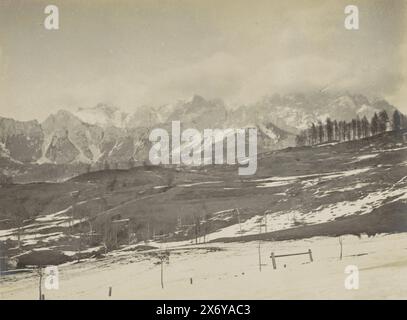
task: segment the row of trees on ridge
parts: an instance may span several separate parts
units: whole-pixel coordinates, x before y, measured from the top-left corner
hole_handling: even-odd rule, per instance
[[[344,121],[331,120],[328,116],[324,124],[321,120],[316,123],[312,123],[310,127],[300,132],[296,137],[296,142],[297,146],[306,146],[335,141],[350,141],[372,136],[391,130],[398,131],[407,128],[407,117],[396,110],[394,111],[391,120],[385,110],[384,110],[374,114],[370,121],[369,121],[365,115],[363,118],[357,117],[348,122]]]

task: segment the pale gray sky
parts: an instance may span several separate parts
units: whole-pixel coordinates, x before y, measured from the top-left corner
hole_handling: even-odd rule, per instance
[[[357,1],[327,0],[255,0],[200,0],[142,1],[108,0],[78,1],[0,0],[0,115],[25,120],[36,118],[42,120],[50,113],[62,108],[72,110],[82,107],[91,107],[102,101],[130,112],[140,105],[168,103],[191,96],[195,93],[211,98],[221,98],[229,103],[238,104],[249,103],[267,94],[320,89],[327,86],[331,90],[341,89],[384,97],[407,113],[407,95],[405,87],[407,49],[405,35],[406,6],[404,0],[365,0]],[[349,31],[344,28],[344,9],[347,4],[358,5],[360,12],[360,31]],[[56,31],[45,30],[43,23],[45,17],[44,8],[49,4],[58,5],[60,13],[60,29]]]

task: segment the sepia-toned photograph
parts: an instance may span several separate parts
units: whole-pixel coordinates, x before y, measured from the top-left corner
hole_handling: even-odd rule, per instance
[[[161,300],[152,312],[157,316],[191,318],[193,314],[249,317],[255,308],[250,301],[259,300],[407,300],[407,2],[403,0],[84,0],[0,0],[0,300]],[[185,300],[215,300],[199,309],[190,308]],[[216,300],[241,301],[234,304],[216,304]],[[178,300],[177,305],[164,302]]]

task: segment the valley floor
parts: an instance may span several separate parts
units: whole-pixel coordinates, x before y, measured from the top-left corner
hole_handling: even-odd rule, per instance
[[[43,290],[46,300],[59,299],[287,299],[407,299],[407,232],[389,235],[379,235],[372,237],[343,236],[343,259],[339,260],[340,246],[338,237],[316,237],[302,240],[280,241],[261,241],[260,246],[262,266],[260,273],[259,266],[259,242],[233,243],[218,243],[177,246],[174,242],[171,246],[143,251],[133,251],[135,246],[129,246],[108,254],[105,258],[98,260],[93,259],[76,264],[67,264],[59,266],[59,290]],[[38,299],[38,274],[32,273],[4,276],[0,280],[0,299]],[[355,265],[359,271],[359,288],[355,290],[346,289],[344,283],[349,274],[344,273],[348,265]],[[277,270],[273,270],[269,253],[282,254],[304,252],[312,249],[314,262],[310,262],[308,255],[281,258],[277,258]],[[161,268],[157,254],[165,249],[170,251],[169,265],[164,264],[164,288],[161,288],[160,278]],[[112,287],[112,296],[108,297],[109,287]]]

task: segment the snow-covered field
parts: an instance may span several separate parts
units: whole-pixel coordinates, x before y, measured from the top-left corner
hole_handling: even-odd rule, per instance
[[[260,242],[262,268],[259,272],[259,242],[239,243],[216,243],[193,246],[166,247],[170,252],[170,263],[164,266],[164,290],[160,287],[160,265],[155,263],[160,260],[152,255],[158,250],[152,250],[138,253],[121,251],[110,254],[102,260],[89,261],[78,264],[68,264],[59,267],[59,290],[43,290],[47,299],[281,299],[285,298],[302,299],[391,299],[407,299],[407,233],[392,235],[381,235],[369,238],[349,236],[343,237],[343,260],[339,259],[340,248],[338,238],[315,238],[304,240],[276,242]],[[38,276],[34,274],[28,275],[14,275],[1,278],[0,299],[38,299]],[[351,290],[345,288],[345,279],[350,275],[344,272],[348,265],[357,266],[359,273],[359,288]],[[282,254],[303,252],[312,249],[314,262],[310,263],[308,255],[277,259],[277,270],[273,270],[269,253]],[[108,297],[109,287],[112,287],[112,297]]]
[[[33,223],[23,226],[21,230],[20,240],[23,245],[36,245],[40,241],[44,243],[48,243],[64,237],[64,232],[61,231],[49,233],[42,233],[49,229],[60,228],[68,228],[69,226],[73,226],[83,221],[79,219],[72,219],[67,213],[71,206],[65,209],[55,213],[40,216],[34,219]],[[19,231],[17,227],[12,229],[0,230],[0,241],[4,241],[8,239],[17,240]]]

